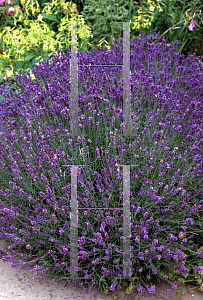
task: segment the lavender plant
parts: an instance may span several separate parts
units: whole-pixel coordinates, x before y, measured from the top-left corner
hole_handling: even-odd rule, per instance
[[[202,217],[203,207],[202,187],[203,139],[202,125],[203,121],[203,77],[201,65],[192,54],[185,57],[177,53],[178,41],[168,46],[166,40],[154,31],[148,36],[135,37],[131,44],[131,117],[132,127],[130,136],[122,136],[123,108],[122,64],[123,60],[122,41],[115,40],[110,50],[104,49],[94,49],[94,53],[78,53],[78,65],[89,65],[78,67],[78,115],[79,137],[71,136],[69,112],[70,88],[70,58],[58,50],[58,54],[33,67],[34,81],[31,79],[29,71],[24,75],[15,75],[21,88],[17,88],[18,94],[12,92],[9,84],[0,87],[1,128],[0,149],[0,212],[1,216],[0,237],[8,242],[7,254],[0,259],[12,261],[18,254],[22,256],[17,265],[24,264],[34,272],[41,273],[42,280],[46,277],[45,273],[58,274],[63,278],[70,277],[70,255],[71,165],[86,165],[78,168],[77,196],[78,202],[78,229],[79,267],[80,285],[86,284],[91,288],[114,291],[127,283],[129,290],[135,289],[155,294],[155,282],[169,282],[176,289],[178,282],[196,281],[198,287],[202,289],[203,227]],[[122,248],[123,214],[123,169],[122,165],[132,165],[130,178],[131,230],[130,240],[131,244],[132,280],[123,281]],[[95,65],[111,65],[115,66],[105,67]]]

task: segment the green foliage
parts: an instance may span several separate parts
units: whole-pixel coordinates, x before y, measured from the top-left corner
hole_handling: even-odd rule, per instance
[[[193,53],[195,48],[191,47],[193,42],[197,39],[203,34],[203,27],[200,27],[199,24],[203,23],[199,15],[198,14],[201,9],[203,5],[200,6],[198,5],[199,1],[193,1],[187,4],[186,5],[186,0],[181,1],[173,0],[169,4],[163,8],[163,17],[156,20],[152,23],[153,27],[162,33],[164,33],[161,35],[167,37],[170,44],[178,40],[181,47],[179,53],[186,55],[188,52]],[[188,27],[194,14],[197,16],[194,19],[195,26],[197,25],[193,31],[189,31]],[[203,55],[203,48],[199,51],[198,55]],[[168,30],[166,35],[165,33],[164,35],[165,30]],[[162,2],[167,4],[166,0]]]
[[[70,1],[75,4],[76,4],[78,12],[79,12],[80,14],[83,9],[83,0],[72,0],[74,1]]]
[[[117,2],[107,0],[97,1],[93,0],[89,1],[90,0],[84,0],[84,5],[83,10],[81,13],[86,21],[91,27],[94,39],[94,43],[97,44],[101,38],[107,40],[108,50],[110,47],[108,44],[112,44],[114,38],[119,39],[117,38],[123,37],[123,22],[127,22],[132,20],[131,14],[135,9],[135,4],[131,1],[121,0],[115,1]],[[119,22],[119,24],[114,22]]]
[[[6,50],[0,56],[0,61],[3,65],[4,71],[4,79],[7,76],[13,76],[15,71],[22,74],[29,70],[31,74],[31,78],[34,79],[34,75],[32,73],[32,65],[46,58],[46,57],[57,53],[57,49],[70,48],[71,46],[71,22],[78,22],[78,50],[83,52],[88,43],[88,38],[91,37],[91,31],[89,27],[84,24],[84,20],[81,15],[75,14],[72,9],[76,8],[76,4],[65,3],[65,0],[60,0],[60,8],[57,1],[52,1],[52,3],[47,3],[40,14],[40,8],[37,0],[20,0],[25,9],[24,14],[20,9],[16,8],[16,13],[13,15],[15,28],[5,27],[0,36],[3,46]],[[58,35],[50,27],[56,24],[58,25]],[[58,18],[59,12],[64,14],[63,18]],[[11,64],[11,59],[14,62]]]
[[[187,55],[187,52],[194,53],[194,46],[192,46],[192,42],[196,44],[200,41],[202,42],[202,47],[198,47],[197,55],[203,55],[203,39],[202,41],[203,27],[199,25],[203,22],[198,14],[202,6],[200,6],[200,1],[189,1],[184,0],[180,1],[174,0],[169,1],[165,0],[161,1],[157,0],[152,2],[151,0],[142,0],[140,8],[137,4],[136,9],[136,13],[134,17],[135,22],[133,29],[136,29],[138,32],[143,31],[147,36],[152,29],[157,28],[157,32],[161,32],[163,36],[168,39],[168,43],[170,44],[178,40],[180,47],[179,53],[182,54]],[[189,31],[188,28],[194,13],[196,13],[196,17],[194,20],[195,26],[197,26],[193,32]],[[180,25],[180,21],[183,21]],[[168,30],[166,34],[164,33]]]
[[[0,6],[0,33],[5,26],[9,26],[13,27],[14,25],[13,15],[9,15],[8,10],[8,8],[11,6],[15,8],[13,9],[17,9],[19,6],[19,0],[14,0],[16,1],[11,0],[11,4],[9,6],[8,4],[4,2],[4,4]]]
[[[134,25],[133,29],[135,29],[140,32],[141,31],[148,35],[152,29],[152,22],[158,21],[160,18],[160,12],[163,12],[163,7],[165,7],[167,5],[163,3],[165,1],[159,0],[154,1],[148,0],[143,0],[143,3],[141,0],[141,6],[136,5],[136,13],[134,17],[133,15]]]
[[[47,0],[47,3],[41,0],[13,1],[12,6],[15,8],[16,14],[11,16],[8,13],[4,23],[0,22],[2,30],[0,36],[1,43],[3,52],[0,51],[0,66],[4,69],[0,71],[1,79],[11,76],[14,81],[15,72],[23,74],[29,69],[33,80],[32,65],[39,62],[56,53],[57,49],[62,49],[67,52],[71,44],[71,22],[78,21],[78,26],[77,30],[78,36],[78,50],[84,52],[92,52],[94,47],[104,47],[105,44],[109,50],[115,38],[118,39],[123,36],[123,31],[122,22],[132,22],[131,27],[130,37],[139,36],[141,31],[148,35],[150,31],[156,28],[167,38],[169,44],[178,40],[181,46],[179,53],[194,52],[194,47],[198,48],[198,55],[203,55],[203,41],[202,36],[203,32],[201,24],[202,20],[198,17],[194,19],[195,29],[192,33],[188,29],[193,14],[199,12],[202,6],[199,5],[199,1],[174,0],[170,1],[150,0],[137,1],[127,0],[120,0],[116,2],[104,0],[104,1],[85,0],[81,2],[77,0],[65,3],[65,0]],[[73,13],[73,9],[80,3],[81,15]],[[183,20],[183,22],[177,26],[174,25]],[[199,46],[202,41],[202,47]]]

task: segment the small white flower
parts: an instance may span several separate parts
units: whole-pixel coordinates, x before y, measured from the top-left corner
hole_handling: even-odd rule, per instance
[[[81,148],[80,151],[80,155],[84,155],[84,148]]]

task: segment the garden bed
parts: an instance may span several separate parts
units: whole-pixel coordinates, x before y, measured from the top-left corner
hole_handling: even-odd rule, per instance
[[[145,45],[150,48],[142,54],[143,40],[135,38],[132,46],[131,63],[132,84],[131,89],[131,136],[123,136],[123,85],[121,68],[103,67],[95,67],[99,64],[122,64],[121,45],[114,44],[111,50],[104,53],[95,50],[95,54],[80,55],[79,64],[95,64],[94,68],[87,65],[78,71],[79,84],[78,103],[78,123],[80,134],[76,137],[71,135],[69,118],[70,104],[70,59],[62,55],[54,57],[50,64],[49,59],[32,70],[35,76],[34,82],[26,76],[16,75],[21,88],[16,95],[9,91],[9,86],[0,88],[0,92],[3,96],[0,102],[1,120],[0,163],[2,171],[0,209],[1,219],[0,238],[10,238],[10,244],[29,259],[35,259],[38,267],[41,271],[50,267],[53,273],[62,272],[68,277],[70,273],[71,231],[71,206],[72,166],[78,165],[77,189],[78,211],[78,235],[79,281],[106,290],[120,289],[126,281],[130,288],[155,294],[155,287],[152,283],[156,281],[167,282],[175,289],[178,283],[193,280],[201,290],[203,250],[202,195],[202,123],[203,75],[200,67],[192,56],[182,60],[175,52],[176,45],[166,46],[164,41],[160,44],[153,44],[149,37],[145,37]],[[130,276],[135,279],[122,279],[124,274],[123,261],[123,247],[125,219],[124,208],[125,199],[123,189],[124,166],[130,166],[130,233],[132,272]]]

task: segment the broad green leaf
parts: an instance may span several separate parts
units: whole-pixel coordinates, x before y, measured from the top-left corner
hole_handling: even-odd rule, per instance
[[[24,67],[23,66],[23,61],[16,61],[15,64],[17,69]]]
[[[6,60],[2,58],[0,58],[0,62],[6,62]]]
[[[36,56],[34,55],[29,55],[25,57],[25,62],[29,61],[30,60]]]
[[[56,18],[55,16],[51,15],[49,16],[45,13],[41,13],[42,16],[46,19],[48,19],[56,22],[59,23],[59,22]]]
[[[33,65],[32,61],[28,63],[30,64],[27,65],[27,67],[26,71],[31,69],[32,71],[32,63]]]

